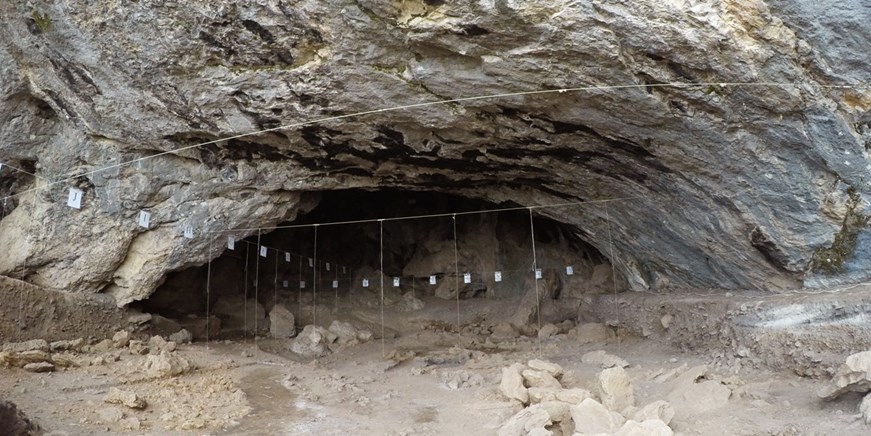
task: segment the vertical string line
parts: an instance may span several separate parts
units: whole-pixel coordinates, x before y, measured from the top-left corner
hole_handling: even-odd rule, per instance
[[[616,260],[614,257],[614,251],[611,227],[611,222],[608,203],[605,203],[606,222],[609,246],[609,254],[612,272],[612,279],[614,298],[614,308],[616,320],[616,323],[618,331],[616,336],[617,340],[617,347],[618,355],[620,354],[621,344],[621,339],[619,334],[620,318],[620,309],[617,297],[616,268]]]
[[[261,229],[258,229],[258,234],[256,251],[256,262],[255,275],[254,288],[255,294],[254,303],[255,307],[254,326],[254,335],[255,353],[260,348],[256,347],[258,338],[257,339],[258,327],[258,316],[256,310],[257,305],[259,302],[259,289],[261,282],[259,279],[259,274],[261,242],[262,233]]]
[[[535,241],[535,235],[534,222],[532,208],[529,208],[529,212],[531,231],[532,250],[533,258],[533,266],[532,266],[534,286],[536,297],[536,307],[538,326],[537,343],[538,341],[538,354],[540,358],[542,353],[541,336],[540,332],[541,330],[541,309],[537,273],[537,257]]]
[[[213,244],[214,238],[210,237],[209,244],[208,259],[206,287],[206,292],[207,296],[206,303],[206,349],[208,350],[209,346],[210,336],[210,286]]]
[[[279,257],[280,252],[276,249],[275,257],[274,280],[274,294],[273,311],[278,303],[277,297],[278,289],[278,277],[279,261]]]
[[[317,261],[318,224],[314,224],[314,240],[312,272],[313,276],[312,285],[313,294],[312,309],[312,313],[313,325],[317,325],[317,277],[318,259]]]
[[[339,266],[336,264],[333,265],[334,269],[334,279],[336,283],[335,282],[334,291],[335,295],[334,302],[334,309],[337,314],[338,312],[338,301],[339,297],[338,280],[338,272]]]
[[[299,277],[298,284],[299,288],[298,295],[298,318],[301,323],[302,315],[302,296],[304,289],[302,285],[304,280],[303,267],[303,257],[300,253],[299,260]]]
[[[458,344],[458,346],[461,341],[460,314],[460,297],[459,280],[458,257],[457,227],[456,224],[456,214],[452,214],[452,218],[455,256],[455,280],[456,302]]]
[[[383,244],[383,218],[379,222],[379,254],[380,272],[379,276],[380,280],[381,314],[381,335],[382,357],[386,357],[385,344],[385,332],[384,323],[385,319],[384,314],[384,272],[383,267],[384,267]]]
[[[248,314],[247,310],[248,298],[249,274],[249,265],[250,255],[249,244],[246,243],[244,244],[246,252],[244,271],[244,291],[243,312],[244,319],[243,342],[245,344],[247,344],[248,322]]]

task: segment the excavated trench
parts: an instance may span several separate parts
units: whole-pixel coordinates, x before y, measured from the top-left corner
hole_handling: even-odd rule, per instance
[[[442,303],[463,300],[462,310],[475,312],[475,301],[491,300],[525,301],[516,311],[502,314],[522,326],[528,326],[539,307],[526,297],[536,290],[541,298],[545,323],[578,318],[582,297],[624,289],[625,284],[601,252],[581,238],[582,232],[512,204],[496,204],[447,194],[393,190],[350,190],[319,193],[316,208],[294,220],[253,232],[207,264],[171,273],[153,295],[131,308],[154,314],[158,332],[169,333],[183,325],[200,338],[204,337],[206,317],[211,316],[209,336],[237,337],[241,334],[268,333],[268,319],[263,317],[279,304],[296,314],[297,330],[314,321],[311,315],[327,309],[328,315],[320,321],[321,325],[343,316],[341,308],[361,299],[366,303],[380,305],[382,270],[388,305],[396,305],[399,296]]]

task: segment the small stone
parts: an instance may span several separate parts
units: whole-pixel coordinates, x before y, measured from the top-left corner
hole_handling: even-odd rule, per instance
[[[576,405],[570,406],[570,412],[572,419],[575,424],[575,431],[582,434],[595,434],[604,433],[608,434],[613,432],[623,425],[623,421],[619,414],[613,413],[600,403],[590,398],[589,398]]]
[[[186,329],[182,329],[175,333],[174,333],[169,336],[169,340],[178,344],[190,343],[193,338],[192,334]]]
[[[643,407],[636,412],[633,417],[634,421],[643,422],[649,420],[659,420],[668,425],[675,414],[674,410],[668,402],[661,400],[657,400]]]
[[[600,397],[604,406],[614,411],[620,412],[634,405],[634,395],[629,376],[623,368],[619,367],[606,369],[599,374],[598,379],[598,384],[600,392]]]
[[[192,365],[185,359],[163,350],[159,355],[148,355],[144,364],[144,371],[148,376],[155,377],[161,377],[176,376],[190,371]]]
[[[102,422],[108,424],[120,422],[124,416],[124,412],[120,408],[116,407],[110,407],[102,409],[98,412],[99,420]]]
[[[36,339],[32,340],[5,344],[0,351],[15,353],[38,350],[37,351],[47,352],[50,351],[49,343],[42,339]]]
[[[633,420],[628,421],[613,435],[618,436],[673,436],[674,432],[665,422],[655,419],[640,422]]]
[[[587,352],[581,357],[581,361],[586,364],[597,365],[603,368],[619,367],[624,368],[629,366],[628,362],[617,356],[609,354],[602,350]]]
[[[122,330],[115,333],[112,338],[112,346],[116,348],[122,348],[127,346],[130,340],[130,334],[127,330]]]
[[[172,352],[177,348],[177,344],[173,341],[167,342],[163,337],[159,335],[155,335],[150,338],[148,342],[149,352],[151,354],[159,354],[163,351]]]
[[[129,417],[120,421],[121,427],[125,430],[132,431],[136,431],[140,430],[141,426],[140,420],[135,417]]]
[[[523,381],[522,373],[524,366],[518,363],[516,363],[508,367],[502,369],[502,378],[500,384],[500,390],[507,398],[517,400],[524,404],[529,403],[529,396],[527,388],[524,386]]]
[[[358,344],[359,342],[357,338],[357,330],[351,323],[335,320],[329,325],[328,331],[336,336],[336,342],[342,346],[348,346]]]
[[[529,401],[531,403],[540,403],[548,401],[556,401],[556,395],[559,390],[557,388],[537,387],[528,387]]]
[[[24,365],[23,369],[30,372],[41,373],[54,371],[55,367],[52,363],[46,362],[37,362],[33,363],[29,363]]]
[[[538,332],[538,337],[543,339],[548,338],[554,336],[559,333],[559,329],[555,324],[548,323],[541,327],[541,328]]]
[[[73,351],[81,351],[85,343],[84,338],[79,338],[72,340],[64,340],[52,342],[50,345],[50,352]]]
[[[573,405],[579,404],[586,399],[593,397],[587,390],[579,388],[572,388],[570,389],[564,389],[556,393],[556,398],[557,400]]]
[[[528,387],[536,387],[549,388],[562,389],[560,382],[546,371],[534,370],[529,369],[521,371],[524,381],[524,385]]]
[[[131,340],[128,345],[131,354],[142,355],[148,354],[150,349],[146,346],[144,342],[139,340]]]
[[[662,316],[660,320],[661,324],[664,329],[669,329],[670,326],[673,319],[673,317],[671,314],[667,314],[663,316]]]
[[[528,362],[528,366],[533,369],[538,370],[544,371],[548,373],[555,378],[560,378],[563,374],[563,368],[559,365],[554,363],[541,360],[537,359],[533,359]]]
[[[525,436],[535,429],[545,427],[552,424],[548,412],[540,405],[536,404],[523,409],[518,412],[506,421],[497,432],[497,436]]]
[[[106,395],[104,396],[103,401],[110,404],[119,404],[134,409],[144,409],[147,405],[146,401],[132,392],[127,391],[123,391],[115,387],[111,387]]]
[[[104,339],[91,347],[93,352],[102,353],[107,352],[113,348],[114,342],[110,339]]]

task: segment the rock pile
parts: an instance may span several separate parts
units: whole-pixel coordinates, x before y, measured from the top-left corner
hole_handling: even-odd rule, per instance
[[[563,370],[559,365],[534,358],[525,365],[517,363],[502,369],[502,378],[499,389],[504,396],[521,404],[525,407],[507,420],[498,431],[499,436],[564,436],[575,435],[670,436],[674,433],[669,426],[674,412],[669,403],[659,400],[640,408],[635,408],[635,398],[630,379],[623,367],[618,364],[600,372],[597,379],[598,392],[594,394],[584,389],[564,387],[562,383]]]
[[[291,343],[291,351],[304,357],[321,357],[332,351],[336,351],[341,348],[371,341],[373,335],[371,331],[363,329],[358,329],[349,323],[334,320],[328,329],[314,325],[307,325]]]

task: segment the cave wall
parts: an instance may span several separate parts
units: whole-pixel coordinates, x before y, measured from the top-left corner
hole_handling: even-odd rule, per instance
[[[467,101],[331,121],[228,140],[81,177],[8,199],[0,226],[0,246],[10,247],[0,261],[0,273],[51,289],[113,295],[120,306],[148,297],[170,272],[199,265],[221,253],[227,229],[264,227],[291,219],[314,205],[303,193],[353,188],[393,188],[445,192],[491,201],[533,205],[614,199],[619,201],[538,210],[543,215],[574,227],[580,237],[609,257],[634,290],[692,286],[771,289],[829,285],[864,280],[871,275],[868,218],[871,89],[867,88],[867,47],[871,6],[861,0],[843,1],[833,8],[777,0],[639,1],[498,1],[466,2],[407,1],[183,2],[149,0],[121,3],[71,1],[2,2],[0,18],[0,161],[33,171],[42,180],[4,168],[0,172],[3,194],[26,191],[52,180],[208,140],[315,119],[393,106],[488,94],[595,85],[637,85],[641,87]],[[800,86],[730,86],[656,87],[657,83],[798,82]],[[86,191],[83,209],[74,211],[62,204],[70,184]],[[135,226],[139,210],[151,210],[153,226],[147,230]],[[198,237],[184,240],[180,229],[191,222]],[[862,82],[863,88],[826,87]]]

